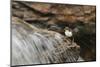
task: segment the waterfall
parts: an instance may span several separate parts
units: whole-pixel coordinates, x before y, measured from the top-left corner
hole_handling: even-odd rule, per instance
[[[72,62],[77,62],[77,61],[79,57],[80,49],[79,51],[80,47],[77,44],[73,42],[72,44],[70,40],[71,39],[65,39],[67,38],[62,35],[58,33],[53,31],[49,31],[45,29],[39,29],[37,28],[33,25],[26,23],[26,22],[14,17],[13,19],[12,17],[12,63],[13,67],[15,65],[21,65],[36,64],[40,64],[55,63]]]

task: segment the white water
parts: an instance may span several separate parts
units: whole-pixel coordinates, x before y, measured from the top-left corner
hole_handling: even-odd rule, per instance
[[[23,22],[19,23],[19,21],[14,22],[16,21],[12,22],[12,65],[22,65],[35,64],[39,64],[54,63],[70,62],[76,62],[79,56],[79,49],[75,48],[74,47],[78,46],[75,44],[71,44],[70,41],[64,39],[64,38],[65,37],[60,34],[52,31],[42,30],[42,29],[40,30],[32,26],[27,25],[29,24]],[[72,49],[69,48],[72,47]]]

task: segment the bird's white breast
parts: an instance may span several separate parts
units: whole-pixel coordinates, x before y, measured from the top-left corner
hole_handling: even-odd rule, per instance
[[[66,29],[65,34],[67,37],[72,37],[72,32],[68,30],[67,31]]]

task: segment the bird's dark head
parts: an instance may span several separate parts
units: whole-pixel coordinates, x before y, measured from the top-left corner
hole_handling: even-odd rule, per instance
[[[64,31],[69,30],[70,31],[72,30],[68,27],[66,27],[65,26]]]

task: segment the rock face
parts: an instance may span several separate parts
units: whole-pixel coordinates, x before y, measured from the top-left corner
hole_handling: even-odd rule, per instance
[[[35,20],[39,20],[39,18],[47,17],[51,19],[53,21],[54,18],[56,22],[52,22],[55,23],[61,21],[60,23],[69,23],[67,22],[72,23],[78,23],[76,22],[80,21],[84,23],[89,23],[90,21],[94,22],[92,21],[95,20],[96,14],[95,15],[96,9],[96,7],[95,6],[83,5],[73,5],[67,4],[69,5],[63,4],[56,4],[42,3],[37,3],[33,2],[35,3],[29,2],[22,2],[16,1],[18,2],[14,2],[12,6],[13,6],[14,9],[12,9],[17,11],[13,11],[13,14],[17,16],[21,13],[23,18],[31,18],[35,17]],[[20,15],[19,17],[21,17]]]
[[[12,4],[12,9],[13,7],[12,14],[13,16],[18,17],[28,22],[29,23],[34,24],[38,27],[44,28],[56,31],[61,33],[65,32],[62,30],[67,26],[73,29],[78,26],[83,25],[89,25],[92,26],[90,25],[94,26],[92,29],[96,29],[94,27],[95,27],[96,17],[96,8],[95,6],[83,5],[73,5],[67,4],[69,5],[63,4],[55,4],[43,3],[27,2],[14,1]],[[83,26],[84,28],[85,30],[85,27]],[[89,29],[90,31],[90,28],[88,28]],[[36,22],[33,22],[34,21]]]
[[[80,48],[75,42],[71,42],[70,39],[67,39],[62,35],[56,32],[52,31],[45,30],[36,28],[36,27],[27,23],[26,22],[14,17],[11,19],[13,20],[12,23],[12,63],[13,67],[15,65],[20,65],[35,64],[39,64],[56,63],[73,62],[77,62],[78,58],[79,58]]]

